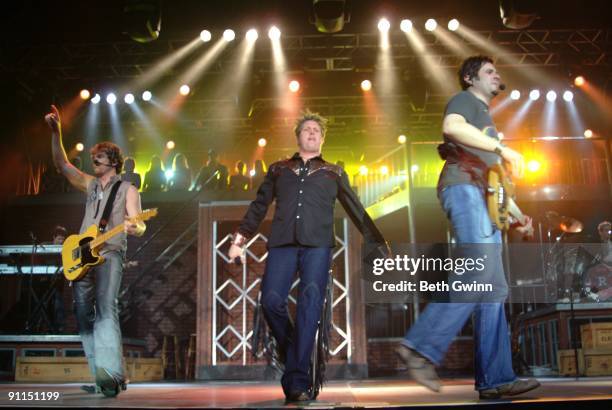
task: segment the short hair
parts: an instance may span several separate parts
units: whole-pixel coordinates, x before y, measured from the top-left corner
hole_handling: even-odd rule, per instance
[[[65,227],[58,225],[56,226],[55,226],[52,237],[54,238],[61,235],[61,236],[66,237],[67,237],[67,230]]]
[[[294,133],[298,139],[303,127],[303,126],[306,121],[314,121],[318,123],[321,129],[322,136],[325,137],[327,129],[327,119],[321,116],[320,114],[311,112],[310,110],[305,110],[307,111],[302,112],[302,116],[297,119],[295,124]]]
[[[493,64],[493,61],[491,57],[482,55],[468,57],[466,60],[464,60],[458,72],[459,82],[462,90],[467,90],[471,85],[464,80],[466,76],[470,79],[477,77],[479,71],[484,64],[489,63]]]
[[[111,164],[115,163],[114,167],[117,174],[120,174],[122,170],[124,160],[121,151],[120,147],[113,143],[105,141],[107,142],[102,142],[95,145],[90,149],[90,154],[93,155],[101,151],[105,153],[109,159]]]

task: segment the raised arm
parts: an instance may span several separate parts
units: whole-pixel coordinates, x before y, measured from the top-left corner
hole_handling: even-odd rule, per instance
[[[51,112],[46,115],[45,119],[52,132],[52,155],[54,164],[59,171],[64,175],[73,186],[82,191],[86,191],[89,184],[94,178],[93,176],[83,172],[78,169],[68,161],[66,153],[63,146],[60,116],[57,108],[53,105],[51,105]]]

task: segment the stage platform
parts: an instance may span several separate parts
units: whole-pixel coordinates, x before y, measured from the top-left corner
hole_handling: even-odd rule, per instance
[[[361,381],[333,381],[325,386],[317,401],[309,402],[300,405],[286,404],[278,382],[246,382],[140,383],[130,384],[127,390],[115,398],[106,398],[101,395],[88,394],[80,390],[80,384],[29,384],[7,383],[0,384],[0,407],[80,407],[91,408],[104,407],[127,408],[200,408],[204,409],[219,408],[279,408],[283,407],[326,408],[386,408],[390,407],[409,408],[425,407],[430,408],[548,408],[553,409],[600,408],[612,408],[612,378],[585,378],[578,380],[570,378],[540,379],[543,387],[513,399],[480,401],[473,387],[473,381],[468,379],[445,380],[442,393],[433,393],[409,381],[401,379],[373,379]],[[60,398],[56,401],[23,401],[9,400],[9,392],[39,392],[60,392]]]

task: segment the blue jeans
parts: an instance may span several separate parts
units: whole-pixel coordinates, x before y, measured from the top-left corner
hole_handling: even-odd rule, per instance
[[[285,371],[281,383],[286,396],[294,390],[307,391],[311,388],[309,375],[310,361],[314,345],[316,331],[322,312],[331,261],[332,248],[290,247],[270,248],[261,287],[261,302],[267,322],[281,350],[286,353]],[[294,329],[290,321],[287,303],[289,291],[297,271],[300,275],[295,324]]]
[[[477,390],[490,389],[516,380],[512,365],[510,342],[503,303],[430,303],[422,313],[406,335],[403,344],[416,351],[436,364],[440,364],[450,344],[473,313],[474,315],[475,377],[475,386]],[[473,185],[461,184],[446,187],[441,193],[442,206],[450,221],[458,244],[501,244],[501,232],[495,228],[488,215],[483,190]],[[503,295],[508,293],[501,256],[501,247],[493,246],[499,251],[489,255],[488,266]]]
[[[89,271],[84,278],[73,282],[73,294],[78,328],[90,369],[95,378],[96,367],[104,368],[118,381],[124,381],[122,358],[122,340],[118,312],[118,297],[123,271],[123,258],[121,252],[113,251],[104,254],[105,262]]]

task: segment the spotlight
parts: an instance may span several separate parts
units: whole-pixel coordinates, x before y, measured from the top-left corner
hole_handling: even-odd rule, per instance
[[[248,30],[245,37],[250,42],[255,42],[258,38],[258,33],[256,29],[252,29]]]
[[[93,104],[97,104],[101,101],[101,97],[97,92],[91,100],[91,101]]]
[[[532,90],[531,90],[529,94],[529,98],[534,101],[538,100],[540,97],[540,91],[536,89]]]
[[[368,174],[368,170],[367,166],[363,165],[362,164],[359,168],[359,174],[363,176],[366,176]]]
[[[300,84],[298,81],[294,80],[292,80],[289,84],[289,90],[294,93],[297,92],[300,88]]]
[[[263,148],[264,147],[267,145],[267,140],[264,138],[260,138],[258,141],[258,146]]]
[[[117,99],[115,94],[113,93],[109,93],[106,98],[106,102],[109,104],[115,104],[116,100]]]
[[[499,140],[503,140],[504,136],[505,137],[504,133],[500,131],[500,132],[497,133],[497,136]]]
[[[401,134],[403,135],[399,135],[397,141],[398,139],[398,143],[403,144],[407,141],[406,135]]]
[[[588,138],[592,138],[593,136],[593,131],[589,129],[586,129],[584,132],[584,137],[588,139]]]
[[[552,90],[551,90],[546,93],[546,98],[549,102],[553,102],[556,100],[557,96],[556,92]]]
[[[179,92],[181,95],[186,96],[190,93],[190,89],[189,85],[185,84],[180,87]]]
[[[411,172],[414,173],[418,172],[419,170],[419,166],[417,164],[413,164],[411,167]]]
[[[313,0],[313,6],[314,24],[319,32],[324,33],[335,33],[340,31],[343,29],[345,21],[345,7],[346,0]],[[348,21],[349,14],[346,19]]]
[[[572,101],[574,96],[572,91],[566,90],[563,94],[563,98],[566,102],[570,102]]]
[[[202,30],[200,34],[200,38],[202,42],[209,42],[212,38],[211,32],[207,30]]]
[[[448,22],[448,30],[452,31],[456,31],[459,27],[459,22],[457,19],[453,19]]]
[[[401,31],[408,33],[412,31],[413,26],[412,21],[408,19],[405,19],[401,21],[400,26]]]
[[[268,33],[268,37],[272,40],[276,40],[280,39],[281,33],[281,32],[276,26],[272,26],[269,30]]]
[[[389,174],[389,170],[388,166],[384,165],[383,164],[380,168],[380,173],[383,175],[387,175]]]
[[[152,98],[152,93],[149,91],[144,91],[142,94],[142,99],[145,101],[150,101]]]
[[[174,171],[170,169],[168,170],[166,170],[165,173],[166,180],[170,180],[173,179],[174,175]]]
[[[78,152],[82,152],[84,149],[84,144],[82,143],[77,143],[75,147]]]
[[[361,82],[361,89],[364,91],[370,91],[372,87],[372,85],[371,81],[366,79]]]
[[[86,100],[90,98],[90,94],[89,90],[85,89],[82,89],[80,92],[80,98],[84,100]]]
[[[255,169],[252,169],[249,171],[249,175],[252,177],[256,175],[256,173]]]
[[[513,100],[519,100],[521,95],[520,91],[516,90],[512,90],[512,92],[510,94],[510,98]]]
[[[223,33],[223,37],[225,41],[230,42],[234,40],[235,38],[235,33],[234,31],[230,29],[226,29]]]
[[[530,172],[534,173],[540,170],[541,166],[540,162],[536,160],[531,160],[527,162],[527,170]]]
[[[124,96],[124,102],[127,104],[131,104],[133,103],[135,99],[133,94],[129,93]]]
[[[175,142],[171,140],[169,140],[166,144],[166,148],[169,150],[171,150],[175,148]]]
[[[431,18],[426,21],[425,26],[426,30],[430,31],[434,31],[437,27],[437,23],[435,19]]]
[[[378,29],[379,31],[384,33],[389,31],[390,27],[390,22],[385,18],[381,18],[378,23]]]
[[[585,83],[585,78],[582,76],[576,76],[574,80],[574,84],[579,87],[583,86]]]

